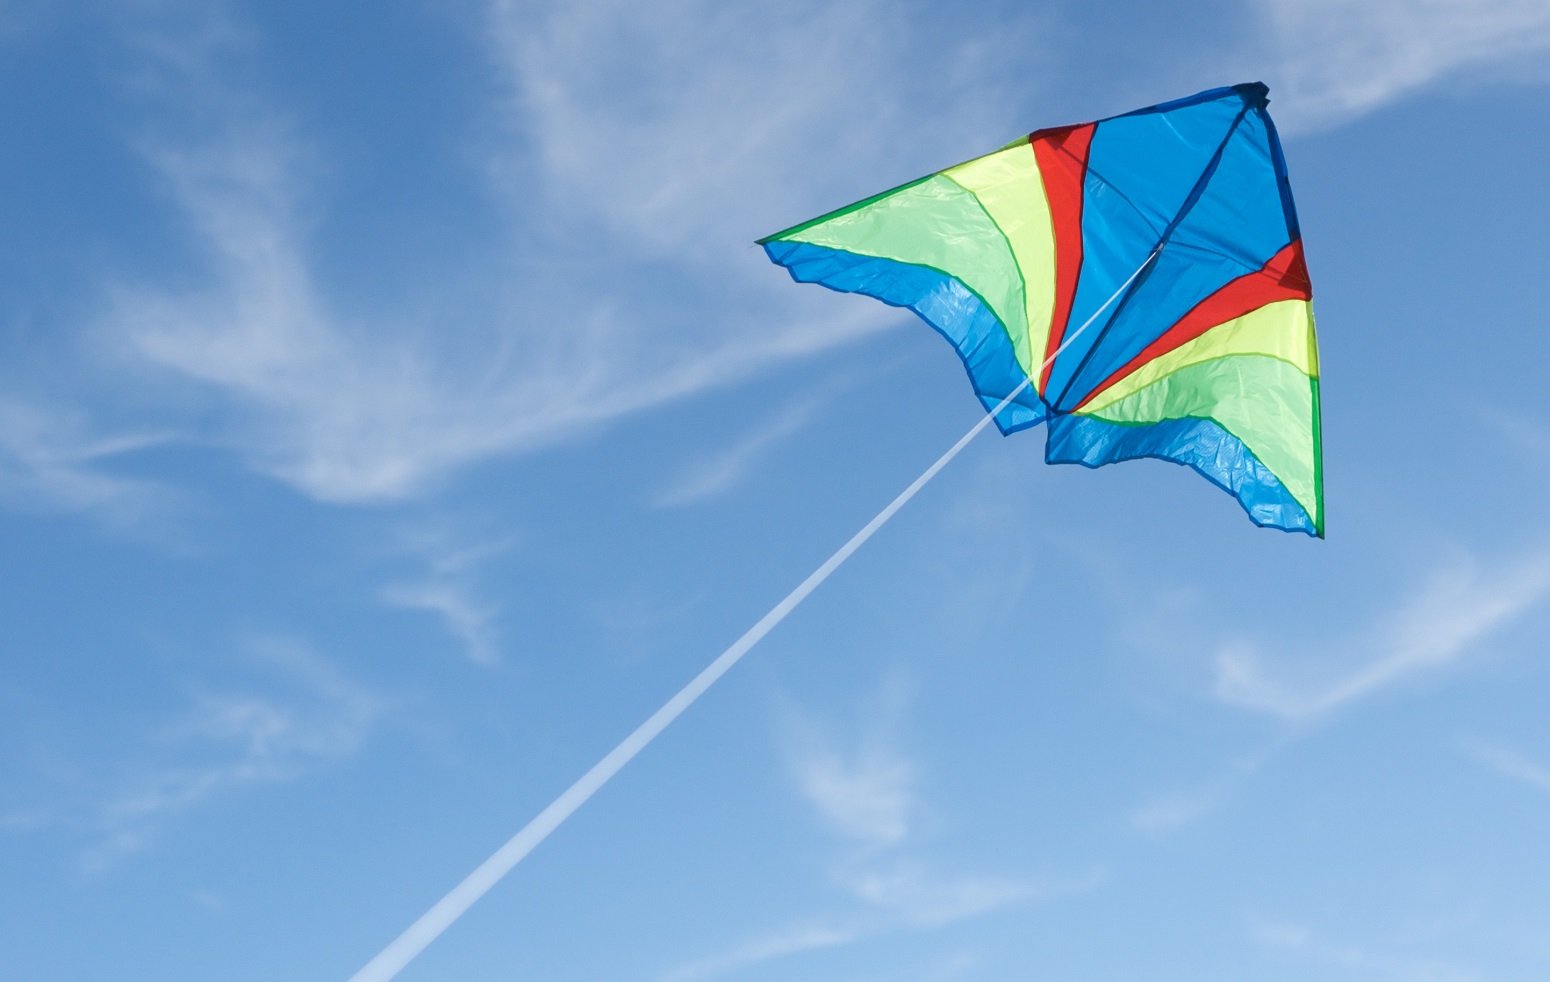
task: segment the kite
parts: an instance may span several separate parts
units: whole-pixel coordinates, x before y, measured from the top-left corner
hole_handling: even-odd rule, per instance
[[[1255,524],[1324,537],[1318,363],[1309,278],[1280,142],[1267,109],[1268,87],[1258,82],[1209,91],[1094,122],[1040,130],[1005,147],[844,207],[760,240],[769,257],[796,280],[866,295],[915,312],[954,345],[983,404],[1003,434],[1047,423],[1046,461],[1094,466],[1147,456],[1186,465],[1236,497]]]

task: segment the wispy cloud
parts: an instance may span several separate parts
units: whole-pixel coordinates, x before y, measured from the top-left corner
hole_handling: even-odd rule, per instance
[[[747,252],[751,239],[804,218],[824,194],[863,196],[879,189],[872,186],[840,187],[838,168],[827,180],[811,166],[816,156],[840,156],[849,175],[871,173],[903,180],[954,161],[938,160],[914,173],[897,173],[901,154],[931,152],[931,142],[960,153],[964,138],[1000,140],[1016,134],[995,132],[997,110],[1038,82],[1023,68],[1015,83],[1008,80],[1009,47],[940,30],[926,37],[924,19],[900,17],[887,4],[865,0],[844,4],[799,0],[778,7],[728,6],[707,0],[673,0],[647,7],[621,0],[576,4],[497,1],[491,4],[492,39],[524,111],[519,125],[564,204],[652,247],[725,271],[738,266],[719,259],[730,247]],[[1026,22],[1010,22],[1003,29],[1039,39]],[[899,133],[913,133],[922,141],[901,150]],[[1030,44],[1016,46],[1017,64],[1025,66]],[[531,186],[513,186],[527,209]]]
[[[875,333],[899,319],[876,305],[819,305],[804,292],[786,290],[749,244],[754,235],[824,202],[789,144],[833,122],[868,160],[888,160],[879,112],[856,119],[831,93],[919,83],[914,63],[873,32],[826,32],[798,17],[769,15],[768,30],[753,30],[713,5],[520,7],[496,3],[489,14],[490,50],[511,84],[511,98],[488,109],[507,135],[490,150],[493,195],[511,202],[514,231],[509,240],[470,242],[471,251],[500,257],[456,284],[405,283],[403,296],[354,301],[328,277],[326,257],[350,244],[316,234],[329,202],[318,199],[324,147],[257,92],[227,82],[237,31],[194,31],[177,43],[147,44],[159,67],[142,91],[181,121],[174,129],[148,130],[139,143],[205,259],[203,282],[133,283],[118,287],[104,328],[138,362],[194,383],[222,406],[213,438],[232,446],[251,466],[323,501],[385,501],[420,494],[474,462],[544,447],[612,420],[735,382],[769,367]],[[724,470],[683,493],[706,494],[736,475]],[[621,107],[610,83],[627,78],[636,102]],[[814,6],[819,20],[857,17],[854,11]],[[942,113],[952,126],[972,126],[967,114]],[[756,45],[757,52],[728,50],[729,39]],[[860,45],[836,40],[845,33],[871,39]]]
[[[841,924],[816,921],[810,923],[790,925],[776,932],[747,940],[715,955],[689,962],[671,969],[662,976],[665,982],[692,982],[699,979],[713,978],[743,968],[804,953],[840,947],[853,943],[866,933],[865,927],[855,923]]]
[[[89,512],[116,524],[138,520],[168,501],[168,492],[146,480],[114,474],[108,467],[114,459],[169,442],[169,434],[151,431],[123,431],[111,434],[100,434],[79,410],[56,408],[0,396],[0,498],[14,506],[43,510]]]
[[[898,845],[907,838],[917,801],[918,766],[900,751],[894,734],[909,698],[905,686],[896,680],[885,687],[868,715],[869,726],[848,746],[834,736],[832,730],[800,714],[789,711],[784,724],[787,766],[802,796],[831,831],[871,851]]]
[[[309,258],[300,200],[305,181],[297,163],[308,155],[303,143],[278,116],[243,107],[233,110],[230,124],[191,143],[170,146],[147,141],[147,154],[188,216],[212,265],[211,279],[200,289],[174,292],[146,285],[118,290],[107,327],[138,359],[218,392],[235,413],[216,437],[231,444],[256,468],[324,501],[347,502],[400,498],[423,490],[445,474],[481,457],[550,440],[569,414],[573,423],[585,419],[584,405],[559,414],[543,412],[548,392],[496,371],[461,369],[457,353],[435,347],[429,336],[444,325],[402,323],[336,313],[325,299]]]
[[[1478,982],[1483,976],[1471,970],[1423,956],[1392,951],[1372,945],[1334,942],[1327,940],[1306,923],[1280,918],[1251,917],[1249,928],[1252,939],[1267,948],[1293,953],[1303,960],[1358,971],[1363,978],[1380,978],[1419,982]]]
[[[817,414],[823,400],[819,398],[806,398],[793,403],[782,411],[746,433],[734,444],[686,469],[666,488],[655,497],[658,507],[680,507],[711,498],[731,490],[743,481],[758,462],[774,447],[809,424]]]
[[[499,647],[494,629],[495,606],[475,600],[465,584],[444,580],[391,585],[382,592],[383,600],[394,606],[431,613],[439,617],[452,635],[462,643],[470,661],[486,665],[495,664],[499,659]]]
[[[719,976],[773,960],[850,945],[897,932],[935,930],[1020,903],[1090,891],[1102,883],[1104,872],[1095,869],[1073,877],[1046,879],[953,871],[923,856],[912,835],[920,767],[900,749],[895,734],[908,704],[907,688],[896,682],[886,686],[867,714],[868,722],[857,740],[837,739],[833,728],[820,726],[808,717],[792,714],[785,725],[788,764],[795,786],[822,824],[846,845],[843,855],[828,871],[828,882],[840,895],[826,912],[793,920],[769,932],[753,936],[712,955],[676,966],[663,975],[670,982],[686,982]]]
[[[1251,642],[1238,642],[1224,647],[1216,653],[1214,693],[1223,702],[1296,722],[1315,720],[1412,679],[1467,660],[1490,634],[1531,613],[1550,593],[1550,554],[1539,553],[1486,568],[1461,559],[1422,584],[1364,628],[1345,636],[1312,643],[1295,654],[1269,655]],[[1264,764],[1297,741],[1295,730],[1257,750],[1238,754],[1212,779],[1155,795],[1132,811],[1127,820],[1132,829],[1147,836],[1163,835],[1201,821],[1226,806],[1239,785],[1255,776]],[[1532,784],[1541,775],[1550,789],[1550,773],[1537,772],[1530,760],[1492,745],[1471,742],[1467,750],[1485,765]]]
[[[800,765],[799,779],[805,795],[833,829],[863,844],[879,847],[897,844],[907,836],[913,796],[914,766],[908,760],[875,748],[849,758],[835,752],[820,751],[805,758]]]
[[[1516,750],[1493,743],[1481,741],[1468,741],[1466,748],[1472,757],[1494,772],[1543,792],[1550,793],[1550,767]]]
[[[1200,822],[1226,807],[1239,785],[1253,778],[1267,762],[1286,748],[1291,741],[1283,738],[1269,745],[1236,755],[1216,776],[1193,785],[1156,794],[1130,813],[1128,821],[1133,831],[1150,836],[1161,836]]]
[[[1292,681],[1276,677],[1280,672],[1267,671],[1262,653],[1252,644],[1235,644],[1217,654],[1215,694],[1227,703],[1291,719],[1306,719],[1327,713],[1425,672],[1435,671],[1468,657],[1485,637],[1535,609],[1550,591],[1550,555],[1542,553],[1483,569],[1465,561],[1452,564],[1373,626],[1355,637],[1335,640],[1319,646],[1329,654],[1316,660],[1327,668],[1332,662],[1345,666],[1320,679]]]
[[[1293,128],[1311,130],[1335,125],[1469,71],[1479,75],[1536,74],[1540,81],[1549,76],[1543,65],[1550,50],[1550,7],[1539,0],[1260,0],[1258,7],[1273,54],[1271,65],[1277,85],[1278,118]]]
[[[1102,878],[1102,873],[1092,872],[1059,883],[1051,882],[1039,883],[1007,877],[966,874],[940,874],[922,863],[905,861],[886,868],[863,871],[839,878],[854,896],[875,908],[895,915],[900,926],[932,928],[979,916],[1012,904],[1037,897],[1046,898],[1093,889]]]
[[[711,956],[677,966],[662,975],[665,982],[684,982],[721,976],[760,964],[811,952],[838,948],[904,931],[937,929],[1024,902],[1046,901],[1089,892],[1101,886],[1106,874],[1099,870],[1060,880],[1029,881],[989,877],[944,875],[908,864],[889,871],[865,875],[848,884],[861,905],[805,919],[748,939]]]
[[[382,600],[392,606],[431,613],[438,617],[451,635],[461,643],[469,660],[484,665],[494,665],[500,660],[501,643],[497,626],[499,607],[481,596],[476,581],[478,567],[512,547],[511,537],[492,537],[470,544],[445,531],[423,531],[407,536],[406,547],[428,567],[420,577],[389,584],[381,593]]]
[[[1521,452],[1528,455],[1528,460],[1537,465],[1550,458],[1550,425],[1527,414],[1500,406],[1481,406],[1472,410],[1475,416],[1496,432],[1498,436]]]
[[[1226,789],[1215,784],[1191,790],[1166,794],[1153,798],[1134,811],[1130,817],[1130,825],[1138,831],[1149,834],[1158,834],[1174,830],[1194,823],[1215,811],[1221,806],[1226,796]]]
[[[91,824],[100,838],[81,860],[88,870],[100,869],[149,844],[160,824],[214,796],[246,787],[289,780],[311,769],[356,753],[369,735],[383,712],[384,702],[307,647],[290,641],[267,639],[249,643],[248,652],[265,681],[261,687],[198,689],[189,711],[163,728],[155,741],[157,761],[142,767],[101,803]]]

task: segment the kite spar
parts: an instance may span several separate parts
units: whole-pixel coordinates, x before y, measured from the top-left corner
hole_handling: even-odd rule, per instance
[[[987,412],[954,445],[690,682],[352,977],[352,982],[389,981],[660,734],[882,527],[993,420],[1004,434],[1048,422],[1047,461],[1097,465],[1149,456],[1189,466],[1237,498],[1256,524],[1323,537],[1323,504],[1317,361],[1308,280],[1280,142],[1266,110],[1266,86],[1252,83],[1208,92],[1093,123],[1041,130],[998,151],[888,191],[762,240],[767,253],[796,279],[910,308],[953,343]]]

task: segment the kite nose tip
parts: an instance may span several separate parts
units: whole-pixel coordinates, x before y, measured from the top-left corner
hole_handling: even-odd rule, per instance
[[[1268,104],[1268,86],[1261,81],[1256,81],[1233,86],[1236,90],[1243,94],[1250,105],[1256,105],[1262,107]]]

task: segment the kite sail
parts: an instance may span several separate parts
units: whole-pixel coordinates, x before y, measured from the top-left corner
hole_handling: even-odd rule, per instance
[[[1309,278],[1279,138],[1267,112],[1267,86],[1251,83],[1210,91],[1095,122],[1041,130],[994,152],[900,186],[760,240],[768,255],[796,279],[910,308],[953,343],[984,406],[1004,434],[1047,422],[1046,461],[1094,466],[1150,456],[1188,466],[1236,497],[1255,524],[1324,536],[1318,364]]]

